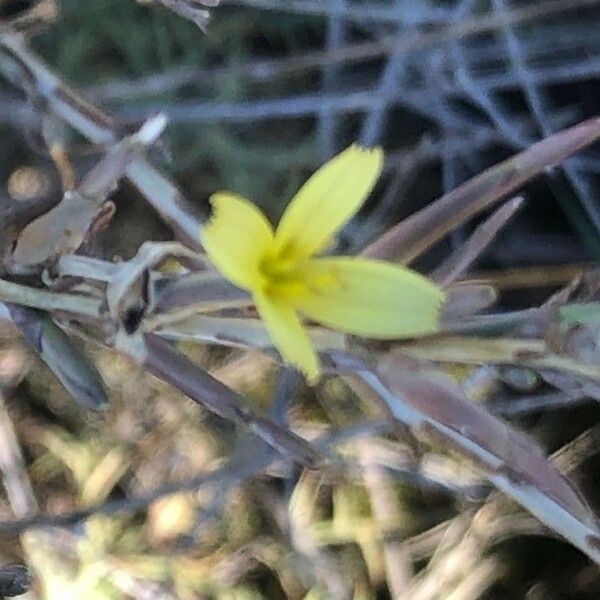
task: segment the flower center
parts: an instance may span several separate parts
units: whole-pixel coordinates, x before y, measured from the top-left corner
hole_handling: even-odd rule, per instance
[[[311,269],[313,259],[291,259],[279,254],[265,256],[259,264],[259,271],[263,280],[263,292],[274,300],[291,302],[302,297],[325,294],[333,288],[339,288],[342,284],[334,269],[326,271]]]
[[[290,300],[299,295],[306,292],[307,288],[299,268],[299,264],[298,260],[288,259],[278,254],[276,255],[266,256],[259,264],[259,271],[264,280],[264,293],[274,299],[283,300]]]

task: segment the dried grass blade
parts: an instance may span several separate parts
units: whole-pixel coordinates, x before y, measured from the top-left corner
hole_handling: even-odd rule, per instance
[[[308,467],[317,467],[323,460],[319,452],[298,435],[255,413],[245,406],[244,399],[217,380],[169,344],[155,335],[149,334],[143,337],[141,351],[138,347],[132,354],[148,371],[181,391],[191,399],[211,412],[251,431],[280,453]],[[126,347],[120,347],[120,351],[127,351]]]
[[[113,143],[117,142],[120,125],[115,119],[86,100],[62,82],[59,78],[28,50],[23,36],[3,30],[0,34],[0,74],[35,99],[42,99],[46,107],[62,119],[91,142],[99,144]],[[198,238],[201,220],[198,214],[172,182],[142,156],[132,161],[127,170],[127,177],[181,239],[194,248],[199,248]]]
[[[540,369],[554,369],[589,379],[595,382],[600,382],[600,370],[595,364],[588,364],[573,357],[552,351],[544,340],[508,338],[491,338],[464,336],[441,335],[431,338],[425,338],[399,343],[395,347],[396,354],[408,359],[450,363],[481,364],[489,363],[522,365]]]
[[[446,286],[463,275],[473,263],[485,250],[494,239],[501,229],[506,226],[509,221],[522,206],[524,201],[523,197],[518,197],[507,202],[495,211],[491,216],[478,226],[468,240],[434,271],[431,277],[441,285]]]
[[[153,143],[162,132],[166,124],[165,116],[159,115],[150,119],[134,134],[125,138],[110,149],[107,153],[85,177],[76,189],[67,191],[60,203],[25,227],[19,236],[16,247],[11,257],[18,265],[35,265],[42,264],[61,255],[75,252],[87,237],[95,221],[103,212],[104,204],[132,163],[147,144]],[[108,210],[107,217],[112,216],[114,208]]]
[[[12,321],[20,331],[28,344],[40,357],[55,375],[73,399],[83,407],[94,410],[105,410],[108,405],[108,397],[106,388],[100,374],[80,348],[76,348],[68,336],[53,322],[51,318],[43,313],[15,305],[6,305]]]
[[[392,228],[364,250],[363,255],[379,258],[394,259],[402,263],[408,263],[440,240],[451,231],[504,197],[514,192],[526,182],[598,140],[600,136],[600,117],[594,117],[545,139],[533,145],[524,151],[478,175]]]
[[[568,540],[600,565],[600,533],[597,520],[579,493],[566,478],[549,462],[536,442],[489,413],[482,407],[471,402],[465,395],[461,387],[440,372],[424,371],[395,356],[391,356],[380,362],[377,372],[363,371],[350,379],[356,391],[383,404],[395,418],[407,424],[418,434],[422,434],[476,462],[494,485],[517,501],[541,521]]]
[[[212,343],[220,345],[250,349],[263,348],[261,349],[273,348],[273,343],[261,320],[250,318],[231,318],[202,315],[192,315],[186,318],[161,326],[155,333],[165,339],[176,341],[186,341],[204,343]],[[346,349],[345,335],[315,326],[306,329],[316,350]]]

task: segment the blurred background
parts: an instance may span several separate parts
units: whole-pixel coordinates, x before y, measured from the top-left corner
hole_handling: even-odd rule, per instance
[[[132,0],[61,0],[58,18],[32,35],[29,46],[62,78],[117,117],[124,131],[160,110],[169,116],[168,130],[151,157],[202,211],[211,192],[225,188],[251,198],[276,222],[293,193],[315,168],[356,140],[386,149],[386,171],[370,201],[340,239],[341,252],[357,252],[390,226],[494,164],[561,129],[598,114],[600,105],[600,0],[223,0],[212,12],[206,32],[160,5]],[[392,480],[376,469],[361,481],[326,479],[319,473],[276,472],[248,479],[229,473],[197,491],[176,494],[114,516],[96,516],[53,540],[45,561],[36,556],[49,599],[62,598],[60,590],[74,590],[69,598],[213,598],[221,600],[349,597],[359,599],[600,598],[600,573],[578,551],[553,537],[510,502],[498,500],[483,515],[476,501],[485,485],[467,464],[437,451],[424,455],[440,478],[437,487],[407,476]],[[119,357],[92,350],[111,391],[111,407],[105,416],[92,415],[75,406],[45,369],[7,328],[0,330],[0,367],[10,413],[38,499],[44,512],[62,513],[108,500],[117,502],[222,467],[245,443],[230,425],[200,412],[181,396]],[[524,188],[525,206],[476,265],[475,277],[485,278],[500,288],[500,309],[536,306],[583,267],[600,259],[600,148],[596,145]],[[59,192],[59,178],[39,137],[39,117],[8,82],[0,81],[0,172],[5,194],[14,199]],[[118,209],[112,226],[97,239],[94,252],[103,258],[131,257],[143,241],[169,239],[170,233],[132,187],[124,183],[114,197]],[[279,385],[264,356],[195,347],[187,350],[220,379],[262,407],[268,407]],[[299,430],[316,434],[333,422],[338,428],[354,424],[360,415],[350,392],[339,381],[328,381],[316,391],[297,387],[290,415]],[[600,416],[597,403],[574,407],[525,411],[507,415],[553,451],[574,439]],[[77,173],[83,174],[102,154],[68,130],[60,132]],[[598,513],[597,457],[591,449],[573,474]],[[415,265],[426,272],[468,237],[478,221],[457,231]],[[15,534],[0,543],[0,563],[27,562],[36,551]],[[445,548],[454,548],[452,568],[419,580],[423,570]],[[506,395],[539,393],[541,382],[506,379]],[[13,18],[33,3],[22,0],[2,0],[0,18]],[[362,450],[385,458],[387,440]],[[2,499],[2,520],[11,518],[7,502]]]

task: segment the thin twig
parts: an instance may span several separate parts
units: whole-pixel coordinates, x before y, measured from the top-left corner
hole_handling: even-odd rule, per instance
[[[599,4],[599,0],[549,0],[517,8],[504,15],[489,13],[448,27],[447,19],[443,19],[443,27],[429,32],[404,35],[390,35],[376,41],[350,45],[326,52],[315,52],[295,57],[275,60],[263,63],[260,67],[264,77],[268,77],[271,72],[275,72],[279,75],[288,74],[312,68],[319,68],[328,63],[350,63],[372,58],[388,53],[398,51],[412,52],[460,38],[479,34],[498,29],[504,23],[525,23],[576,9]]]
[[[89,103],[64,83],[27,50],[23,36],[5,31],[0,33],[0,52],[5,56],[0,62],[0,72],[8,79],[35,98],[43,99],[47,107],[90,141],[98,144],[115,143],[119,136],[119,124],[110,116]],[[146,158],[141,157],[132,161],[127,170],[127,176],[178,235],[193,248],[199,247],[200,218],[175,185],[156,169],[151,164]]]
[[[99,319],[102,314],[102,300],[80,295],[58,293],[17,284],[0,279],[0,302],[17,304],[23,306],[53,312],[60,312],[69,313],[83,319]]]

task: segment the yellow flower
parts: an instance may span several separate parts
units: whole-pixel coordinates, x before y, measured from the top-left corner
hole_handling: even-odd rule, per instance
[[[212,263],[229,281],[251,293],[260,317],[285,362],[301,370],[311,382],[319,376],[319,361],[308,336],[303,328],[300,315],[333,329],[364,337],[387,339],[418,336],[435,332],[438,326],[438,314],[444,293],[428,279],[406,268],[382,261],[350,257],[318,257],[332,243],[335,233],[355,215],[370,193],[381,171],[384,155],[380,148],[368,150],[353,145],[327,163],[304,184],[289,205],[275,231],[262,213],[246,199],[223,191],[212,196],[213,216],[203,232],[203,245]]]

